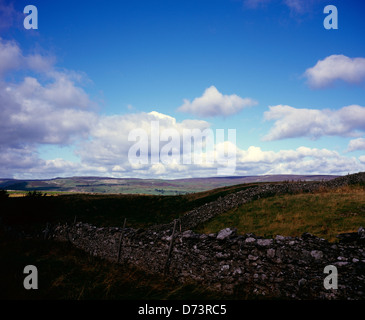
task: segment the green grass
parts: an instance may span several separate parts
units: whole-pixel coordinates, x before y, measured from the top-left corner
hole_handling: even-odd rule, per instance
[[[360,226],[365,226],[365,187],[345,187],[337,190],[328,191],[324,190],[314,193],[304,194],[284,195],[260,199],[249,203],[218,216],[198,227],[196,231],[204,233],[213,233],[227,227],[237,228],[238,233],[242,234],[247,233],[253,233],[259,236],[272,237],[276,235],[291,236],[299,236],[305,232],[311,233],[319,237],[332,241],[336,240],[336,235],[340,233],[357,231]]]

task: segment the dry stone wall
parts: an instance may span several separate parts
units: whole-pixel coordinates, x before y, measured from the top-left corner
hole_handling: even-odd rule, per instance
[[[234,294],[250,298],[257,296],[272,298],[303,299],[365,299],[365,230],[361,226],[357,232],[339,235],[339,243],[332,243],[309,234],[304,234],[300,237],[284,237],[279,235],[272,239],[265,239],[251,234],[237,235],[236,230],[227,228],[213,234],[197,234],[190,230],[193,226],[233,207],[257,197],[276,193],[293,192],[299,188],[303,191],[310,191],[323,186],[332,188],[354,183],[364,183],[365,174],[357,174],[317,184],[309,183],[264,185],[254,189],[249,189],[223,198],[189,212],[181,221],[182,229],[178,227],[172,239],[173,224],[158,226],[145,230],[113,227],[101,228],[80,222],[73,225],[59,225],[53,232],[54,239],[62,241],[70,241],[76,246],[94,255],[119,263],[127,263],[153,274],[164,274],[182,283],[191,282],[200,283],[206,287],[227,294]],[[336,266],[338,273],[338,288],[329,290],[324,288],[324,279],[329,275],[323,272],[327,265]]]

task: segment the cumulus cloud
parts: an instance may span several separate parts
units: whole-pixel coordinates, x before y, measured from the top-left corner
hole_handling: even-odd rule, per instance
[[[173,130],[179,135],[178,151],[180,154],[182,145],[180,139],[183,135],[185,129],[191,130],[192,129],[203,130],[210,127],[210,124],[205,121],[197,120],[185,120],[178,122],[172,117],[155,111],[148,113],[145,112],[133,114],[106,116],[99,117],[98,121],[93,127],[90,132],[91,139],[87,140],[81,142],[77,151],[77,155],[82,159],[83,163],[103,166],[107,167],[109,171],[124,171],[133,168],[133,164],[129,162],[128,155],[129,150],[135,142],[129,139],[130,133],[134,130],[140,130],[146,133],[149,157],[154,156],[158,157],[162,147],[168,143],[168,138],[166,142],[162,141],[163,137],[163,132],[167,134]],[[157,150],[152,150],[151,146],[156,140],[159,146]],[[152,123],[158,123],[157,132],[152,132]],[[148,167],[148,166],[137,167],[137,168]],[[155,166],[154,170],[158,169],[156,168],[160,166]]]
[[[339,80],[353,84],[359,83],[365,80],[365,58],[350,58],[346,56],[342,55],[331,55],[322,60],[318,61],[315,66],[310,68],[305,71],[304,75],[307,79],[309,85],[313,88],[323,88],[328,87],[332,85]]]
[[[268,121],[275,120],[275,122],[269,133],[263,139],[266,141],[278,140],[287,138],[306,137],[316,139],[322,136],[358,136],[360,131],[365,131],[365,107],[354,105],[347,106],[337,110],[298,109],[287,105],[278,105],[276,106],[270,106],[268,111],[264,113],[264,119]]]
[[[53,67],[55,61],[55,57],[51,56],[46,56],[36,53],[24,55],[21,49],[18,44],[14,41],[6,41],[0,37],[0,77],[5,75],[7,72],[19,70],[29,70],[47,74],[55,76],[57,73]]]
[[[24,72],[36,70],[42,72],[42,76],[47,79],[45,83],[40,83],[36,77],[26,76],[20,81],[16,83],[6,81],[0,78],[0,103],[1,107],[0,122],[0,143],[4,146],[14,146],[22,144],[69,144],[74,138],[85,137],[96,119],[96,115],[86,109],[93,105],[84,90],[75,83],[74,79],[66,72],[60,72],[55,70],[49,58],[38,55],[24,55],[16,42],[0,40],[0,76],[11,70],[15,71],[20,68]]]
[[[190,113],[195,115],[205,117],[226,116],[230,116],[236,114],[242,110],[243,108],[253,106],[257,104],[257,102],[250,98],[242,98],[234,94],[230,95],[224,95],[218,91],[215,86],[211,86],[205,90],[202,96],[194,99],[191,103],[188,99],[184,99],[184,104],[178,108],[179,111],[184,112]]]
[[[88,102],[87,95],[81,90],[65,79],[58,79],[48,85],[41,85],[35,78],[27,77],[20,84],[0,84],[0,102],[2,107],[0,117],[0,143],[4,145],[14,145],[24,143],[67,144],[71,142],[74,138],[87,135],[90,128],[96,119],[93,113],[82,109]]]
[[[0,38],[0,76],[4,74],[6,71],[14,69],[20,67],[22,56],[20,48],[17,46],[15,42],[9,41],[8,42],[4,41]]]
[[[350,140],[348,147],[348,152],[360,150],[365,150],[365,138],[360,138],[356,139]]]
[[[106,116],[99,117],[98,121],[90,132],[90,139],[80,142],[78,147],[76,153],[80,158],[82,166],[89,169],[93,167],[103,168],[107,172],[109,176],[118,177],[137,177],[141,178],[154,177],[170,178],[187,177],[195,172],[205,171],[207,168],[204,164],[200,165],[198,164],[184,165],[182,158],[184,154],[182,140],[186,131],[195,130],[203,131],[209,128],[210,124],[206,121],[189,119],[179,122],[174,117],[154,111],[148,113],[144,112],[133,114]],[[139,163],[129,158],[129,151],[142,139],[146,143],[147,149],[147,163]],[[170,157],[172,161],[167,162],[163,160],[163,154],[170,153],[170,149],[178,154],[177,158]],[[199,141],[192,141],[193,149],[198,145],[203,144],[203,140]],[[133,131],[138,135],[135,140],[130,138]],[[216,174],[216,168],[212,167],[211,174]],[[177,140],[172,140],[171,133]]]
[[[24,171],[37,165],[38,161],[38,158],[34,147],[27,146],[17,147],[6,146],[0,145],[0,171],[1,177],[9,177],[9,174],[13,174],[16,171]]]
[[[70,173],[77,169],[77,165],[58,159],[45,161],[39,158],[37,147],[43,144],[62,145],[68,145],[80,139],[84,139],[88,137],[90,129],[97,119],[96,114],[91,111],[90,107],[94,105],[84,90],[76,82],[82,77],[73,72],[63,71],[57,71],[53,64],[55,59],[37,54],[24,54],[16,42],[0,39],[0,144],[1,148],[0,157],[0,174],[4,176],[15,175],[25,171],[29,175],[43,174],[55,172],[60,168],[67,169]],[[15,75],[19,71],[26,76],[15,82],[7,81],[6,74],[10,72]],[[39,74],[42,82],[34,76],[34,70]]]

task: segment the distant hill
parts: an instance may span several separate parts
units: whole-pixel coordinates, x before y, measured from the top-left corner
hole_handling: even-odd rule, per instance
[[[292,181],[318,181],[334,179],[339,176],[333,175],[265,175],[261,176],[246,176],[195,178],[179,179],[173,180],[153,179],[117,178],[95,177],[73,177],[36,180],[0,179],[0,189],[22,191],[26,191],[35,190],[45,192],[60,192],[83,193],[106,193],[113,194],[117,193],[128,194],[174,195],[205,191],[217,188],[247,183],[269,182]]]

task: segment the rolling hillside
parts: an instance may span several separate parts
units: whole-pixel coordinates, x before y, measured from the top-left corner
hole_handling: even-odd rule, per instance
[[[57,178],[45,180],[30,180],[0,179],[0,189],[10,190],[25,191],[35,190],[45,192],[60,192],[83,193],[104,193],[141,194],[164,195],[176,195],[211,190],[217,188],[247,183],[265,182],[294,181],[300,180],[305,181],[318,181],[336,178],[338,176],[326,175],[265,175],[263,176],[220,177],[202,178],[193,178],[172,180],[154,179],[115,178],[97,177],[79,177]]]

